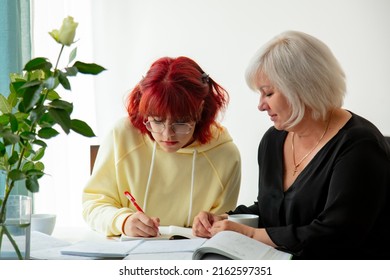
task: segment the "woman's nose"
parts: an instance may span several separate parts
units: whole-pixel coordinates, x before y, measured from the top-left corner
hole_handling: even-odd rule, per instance
[[[257,107],[259,111],[265,111],[267,109],[267,105],[261,97],[259,100],[258,106]]]
[[[163,136],[169,136],[167,137],[175,135],[175,131],[172,129],[172,125],[167,123],[166,122],[165,127],[162,133],[163,134],[165,135]]]

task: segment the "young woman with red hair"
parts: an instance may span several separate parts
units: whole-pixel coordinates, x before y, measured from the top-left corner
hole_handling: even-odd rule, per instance
[[[171,225],[191,227],[194,216],[201,211],[210,211],[216,214],[221,214],[236,206],[241,176],[241,162],[239,152],[227,130],[217,122],[218,115],[226,109],[229,97],[227,92],[202,70],[198,64],[189,58],[185,57],[172,58],[164,57],[154,62],[144,78],[139,82],[128,96],[127,105],[128,116],[120,120],[100,147],[92,175],[83,193],[83,217],[92,228],[109,236],[124,234],[130,236],[152,237],[158,235],[158,225]],[[124,194],[125,190],[134,196],[144,212],[136,210]]]

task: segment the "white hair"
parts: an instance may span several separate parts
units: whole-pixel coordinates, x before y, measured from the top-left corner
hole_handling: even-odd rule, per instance
[[[286,31],[275,37],[262,47],[255,55],[248,67],[245,75],[248,86],[253,90],[258,91],[260,87],[258,83],[260,75],[264,74],[273,86],[277,88],[287,99],[291,108],[291,115],[289,119],[286,123],[286,127],[291,127],[300,122],[304,115],[306,108],[311,109],[313,119],[326,119],[327,113],[331,110],[342,106],[346,90],[345,74],[336,58],[328,47],[320,40],[310,35],[296,31]]]

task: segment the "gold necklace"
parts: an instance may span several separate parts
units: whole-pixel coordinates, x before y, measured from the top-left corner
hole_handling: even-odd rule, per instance
[[[298,167],[302,164],[302,163],[316,148],[324,137],[329,127],[330,122],[333,112],[333,110],[331,113],[325,129],[322,135],[317,142],[313,148],[300,160],[298,164],[296,164],[295,155],[294,142],[294,138],[295,134],[293,131],[292,140],[292,152],[294,168],[293,177],[297,172]]]

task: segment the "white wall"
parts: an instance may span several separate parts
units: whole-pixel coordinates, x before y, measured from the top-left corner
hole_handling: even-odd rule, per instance
[[[87,58],[92,54],[94,62],[104,65],[108,70],[94,79],[94,88],[88,84],[85,89],[78,89],[77,96],[86,93],[89,99],[96,96],[96,113],[83,114],[89,120],[99,137],[93,140],[77,140],[69,144],[68,152],[73,153],[75,144],[85,147],[90,143],[98,143],[108,131],[116,119],[125,114],[124,99],[127,93],[145,73],[153,61],[162,56],[188,56],[196,60],[209,75],[227,89],[231,97],[230,105],[222,122],[228,127],[241,152],[243,173],[239,203],[251,204],[257,197],[257,146],[263,134],[272,124],[266,114],[261,114],[257,109],[258,96],[249,90],[244,81],[244,72],[248,62],[256,50],[273,36],[288,29],[300,30],[314,35],[328,44],[342,65],[347,75],[348,93],[345,103],[346,108],[369,119],[385,134],[390,135],[390,94],[387,86],[390,70],[390,2],[386,0],[328,0],[324,1],[302,0],[195,0],[112,0],[76,1],[83,4],[69,4],[66,8],[80,23],[80,28],[92,28],[80,36],[82,46],[92,33],[93,44]],[[82,166],[87,164],[88,152],[79,151],[75,160],[63,170],[57,172],[59,179],[66,174],[72,174],[73,179],[67,187],[74,189],[66,198],[72,202],[72,217],[63,222],[75,223],[80,221],[81,206],[79,194],[88,177]],[[78,110],[89,112],[94,103],[87,101],[88,105]]]
[[[229,129],[242,154],[243,168],[242,189],[239,202],[250,203],[256,198],[257,174],[257,145],[264,131],[272,124],[266,114],[262,114],[256,109],[258,96],[247,88],[244,79],[244,71],[249,60],[257,49],[274,35],[288,29],[294,29],[307,32],[321,39],[329,45],[343,66],[348,79],[348,96],[345,103],[345,107],[372,120],[385,133],[390,134],[390,97],[387,85],[390,72],[390,19],[388,15],[390,8],[390,1],[341,1],[337,0],[323,1],[302,0],[298,1],[284,0],[270,1],[248,0],[241,1],[227,0],[203,0],[191,1],[181,0],[117,1],[115,5],[108,5],[106,1],[101,0],[94,3],[95,49],[95,59],[110,69],[104,78],[97,80],[97,93],[98,131],[105,134],[115,118],[123,112],[122,97],[143,75],[152,61],[161,56],[174,56],[185,55],[193,58],[218,82],[230,92],[231,102],[223,122]]]

